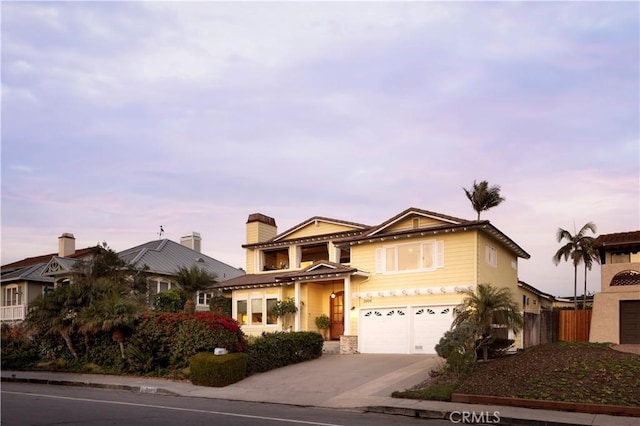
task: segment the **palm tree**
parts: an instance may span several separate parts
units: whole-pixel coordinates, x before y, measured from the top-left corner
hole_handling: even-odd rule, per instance
[[[559,248],[553,257],[553,261],[556,266],[564,259],[566,261],[571,257],[574,268],[574,309],[577,309],[577,268],[580,262],[584,260],[586,247],[592,245],[593,238],[586,235],[587,231],[596,232],[596,225],[592,222],[587,222],[577,233],[573,235],[565,229],[559,228],[556,233],[556,238],[557,242],[567,241],[564,245]],[[590,268],[593,259],[590,258],[588,267]],[[587,267],[586,262],[584,267]]]
[[[215,281],[216,275],[208,272],[196,265],[194,265],[189,268],[183,266],[178,269],[175,274],[175,280],[178,287],[183,293],[187,300],[184,309],[188,312],[193,310],[189,307],[195,305],[195,298],[198,291],[202,291],[208,289],[211,284]]]
[[[480,220],[480,213],[498,205],[506,199],[500,195],[500,186],[496,185],[490,186],[487,181],[482,181],[478,184],[474,179],[473,187],[469,189],[463,188],[467,197],[472,204],[473,208],[477,213],[477,220]]]
[[[137,300],[121,296],[116,292],[112,292],[109,296],[101,298],[83,310],[81,315],[79,331],[85,333],[89,332],[94,333],[101,331],[107,331],[112,333],[112,339],[119,346],[122,358],[125,359],[124,340],[126,332],[131,329],[142,312],[145,308]]]
[[[593,245],[595,238],[587,236],[583,238],[582,245],[581,256],[585,267],[584,274],[584,282],[583,305],[583,309],[586,309],[587,285],[587,271],[591,269],[594,262],[599,263],[600,261],[598,250],[594,249]]]
[[[490,284],[478,284],[474,290],[464,290],[459,292],[465,296],[464,300],[454,310],[454,319],[452,325],[452,329],[463,323],[470,323],[476,325],[481,332],[483,355],[484,360],[488,360],[488,339],[491,335],[493,325],[503,325],[511,329],[515,333],[519,332],[524,326],[524,321],[519,307],[512,297],[511,291],[505,287],[499,288],[495,287]]]

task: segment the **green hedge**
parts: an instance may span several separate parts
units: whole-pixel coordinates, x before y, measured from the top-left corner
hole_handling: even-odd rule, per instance
[[[223,387],[240,381],[246,377],[248,354],[240,353],[234,353],[222,355],[215,355],[209,352],[201,352],[192,357],[190,361],[190,376],[192,383],[196,385],[216,387]]]
[[[323,337],[319,333],[313,332],[292,332],[290,333],[265,333],[250,344],[247,351],[248,357],[248,370],[249,374],[259,372],[263,372],[282,367],[292,364],[317,358],[322,355],[323,341]]]
[[[21,325],[12,325],[2,324],[1,329],[1,340],[0,344],[1,354],[1,369],[13,369],[17,370],[30,368],[39,360],[38,346],[29,339]]]

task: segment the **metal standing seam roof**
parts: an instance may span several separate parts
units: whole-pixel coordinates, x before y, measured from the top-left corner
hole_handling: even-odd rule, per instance
[[[148,267],[148,272],[166,275],[174,275],[177,269],[181,267],[189,267],[196,265],[208,272],[216,275],[218,281],[223,281],[240,276],[245,275],[244,271],[224,263],[202,253],[189,248],[173,241],[166,239],[149,242],[123,251],[118,254],[121,258],[129,263],[138,267]]]
[[[45,277],[41,275],[47,263],[37,263],[37,264],[18,269],[7,273],[3,273],[0,280],[4,283],[16,281],[27,281],[49,283],[53,283],[53,278]]]

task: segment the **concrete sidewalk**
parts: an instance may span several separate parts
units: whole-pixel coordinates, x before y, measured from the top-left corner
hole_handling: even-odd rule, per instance
[[[578,413],[510,407],[399,399],[389,397],[392,391],[416,385],[428,377],[428,372],[442,361],[436,357],[415,355],[324,355],[319,359],[251,376],[241,382],[222,388],[195,386],[189,382],[137,377],[49,372],[17,371],[2,371],[2,381],[81,386],[124,390],[142,393],[149,393],[253,402],[261,402],[340,409],[351,409],[416,417],[447,419],[453,414],[455,420],[459,420],[462,412],[497,414],[501,424],[532,425],[598,425],[607,426],[640,425],[640,418]]]

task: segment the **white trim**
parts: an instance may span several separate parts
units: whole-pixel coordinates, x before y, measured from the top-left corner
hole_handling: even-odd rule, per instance
[[[388,289],[363,292],[356,292],[352,294],[352,297],[357,298],[390,297],[399,296],[414,296],[438,294],[451,294],[466,290],[473,290],[473,285],[469,284],[464,285],[424,287],[418,288],[394,289]],[[366,309],[370,309],[367,305]]]

